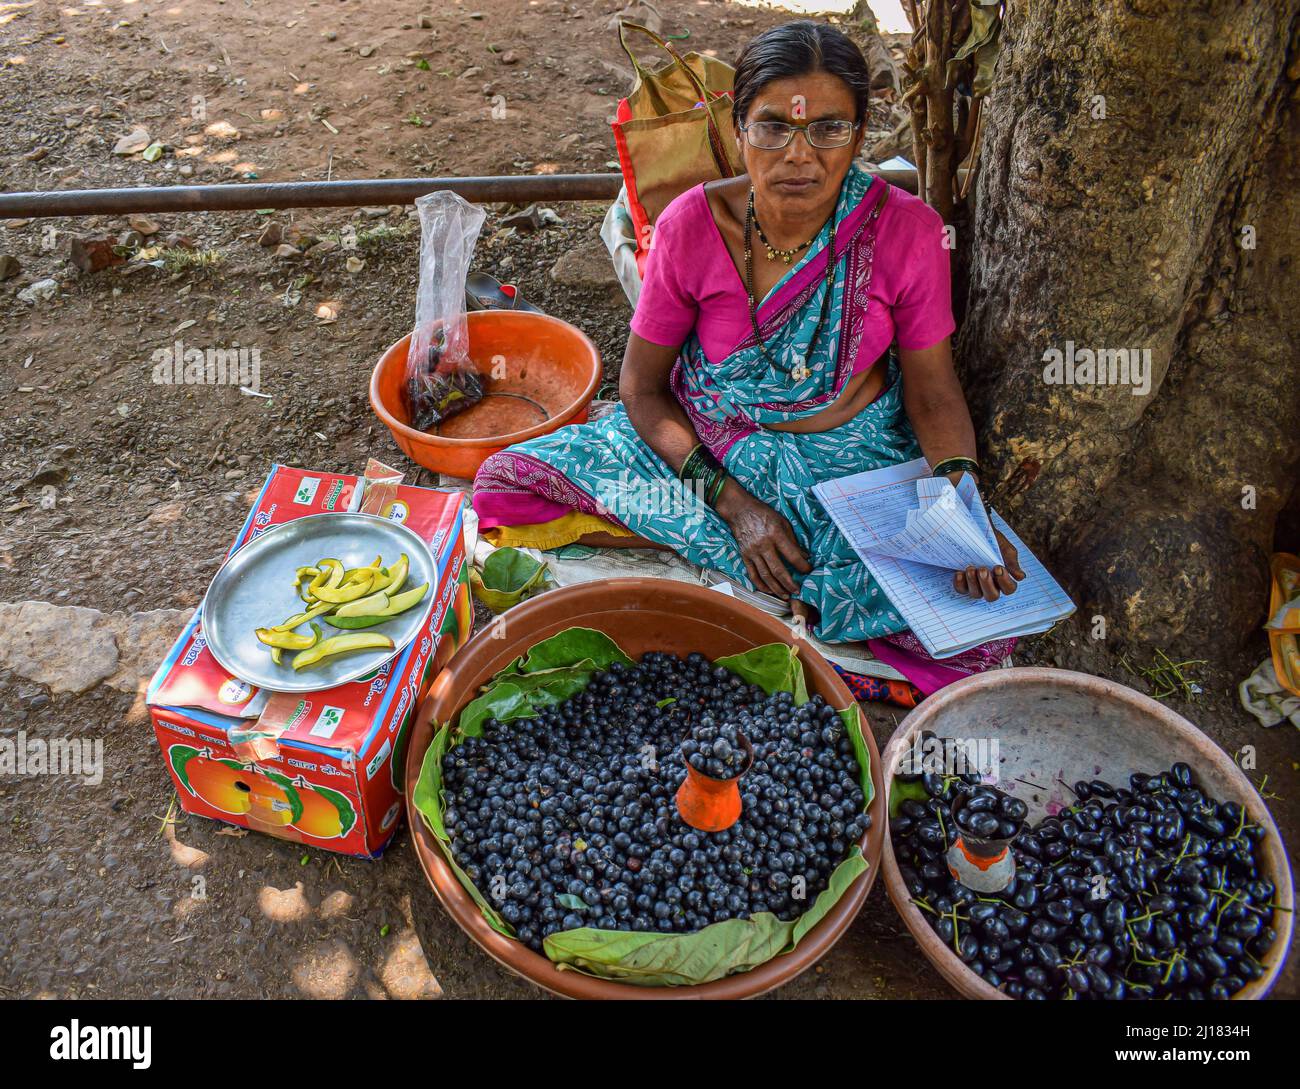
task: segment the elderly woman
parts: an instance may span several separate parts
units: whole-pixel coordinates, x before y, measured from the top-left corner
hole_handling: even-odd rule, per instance
[[[694,187],[669,204],[657,221],[620,378],[621,403],[610,417],[517,445],[486,460],[475,481],[474,506],[498,542],[554,547],[567,542],[664,546],[751,587],[788,599],[821,639],[844,642],[900,634],[906,625],[812,494],[814,483],[925,456],[937,474],[978,473],[973,425],[954,371],[948,254],[941,218],[921,201],[862,170],[854,161],[863,137],[870,76],[860,51],[847,37],[827,25],[801,20],[766,31],[747,46],[735,66],[734,131],[747,174]],[[1003,566],[957,573],[953,591],[994,600],[1023,577],[1012,546],[1002,540]]]

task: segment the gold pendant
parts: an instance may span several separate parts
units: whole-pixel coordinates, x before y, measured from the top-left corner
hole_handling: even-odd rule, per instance
[[[796,381],[801,381],[807,378],[811,373],[805,362],[802,358],[797,357],[797,362],[791,372],[791,377]]]

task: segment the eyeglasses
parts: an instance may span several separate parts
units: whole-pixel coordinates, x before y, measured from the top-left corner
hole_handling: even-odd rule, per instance
[[[802,131],[811,147],[826,149],[842,147],[850,143],[861,123],[842,120],[823,120],[804,125],[794,125],[777,121],[761,121],[739,127],[753,147],[765,150],[776,150],[785,148],[791,141],[796,131]]]

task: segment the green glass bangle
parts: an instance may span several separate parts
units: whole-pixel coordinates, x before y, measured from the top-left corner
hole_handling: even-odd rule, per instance
[[[951,473],[961,471],[970,472],[977,476],[981,475],[979,463],[973,459],[963,456],[943,459],[933,467],[932,476],[945,476]]]
[[[710,506],[714,505],[725,484],[727,474],[712,453],[700,442],[692,449],[684,460],[678,475],[679,480]]]
[[[680,479],[695,478],[710,476],[722,468],[717,460],[702,444],[698,444],[687,456],[678,474]]]
[[[727,473],[720,467],[716,473],[715,478],[710,487],[706,495],[706,503],[711,507],[716,507],[716,503],[727,480]]]
[[[695,475],[691,471],[698,452],[702,450],[704,444],[698,443],[687,455],[683,462],[681,467],[678,472],[678,478],[683,481],[689,476]]]
[[[711,503],[710,497],[717,485],[718,471],[705,469],[698,477],[689,478],[684,482],[697,498],[706,503]]]

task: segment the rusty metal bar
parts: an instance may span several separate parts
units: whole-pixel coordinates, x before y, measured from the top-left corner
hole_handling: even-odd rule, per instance
[[[180,212],[195,212],[316,207],[348,207],[413,203],[417,197],[438,190],[452,190],[474,203],[518,203],[576,201],[610,201],[617,195],[623,179],[618,173],[354,180],[147,187],[36,192],[0,193],[0,218],[22,218]],[[892,183],[915,193],[917,188],[916,172],[908,170],[877,171]]]
[[[623,182],[619,174],[417,178],[149,187],[0,194],[0,217],[19,217],[241,210],[266,208],[345,207],[412,203],[417,197],[441,189],[451,189],[474,203],[522,203],[570,200],[613,200]]]

